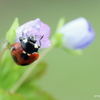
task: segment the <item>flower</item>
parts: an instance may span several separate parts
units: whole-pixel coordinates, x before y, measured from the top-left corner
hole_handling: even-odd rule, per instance
[[[93,30],[93,29],[90,24],[86,19],[81,17],[81,18],[76,19],[66,24],[60,28],[58,32],[61,34],[63,34],[62,41],[62,42],[65,48],[66,47],[68,49],[73,49],[71,50],[75,49],[73,50],[78,49],[82,49],[86,47],[94,40],[95,34]]]
[[[50,40],[48,39],[50,34],[50,27],[44,23],[38,18],[35,20],[33,20],[26,23],[17,28],[16,32],[17,36],[15,43],[16,42],[21,42],[19,41],[19,37],[21,37],[23,32],[24,37],[26,38],[26,37],[31,35],[36,36],[37,40],[36,44],[37,43],[39,46],[40,44],[39,45],[39,40],[41,37],[42,35],[43,37],[41,40],[41,45],[42,43],[41,48],[45,48],[50,46],[51,44],[50,45]]]

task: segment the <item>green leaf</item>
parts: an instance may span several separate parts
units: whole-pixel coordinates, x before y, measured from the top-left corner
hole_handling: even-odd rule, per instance
[[[0,90],[0,100],[25,100],[25,99],[22,95],[18,94],[11,94],[10,92],[2,90],[1,88]]]
[[[46,70],[47,64],[44,62],[40,62],[30,75],[24,83],[26,84],[39,78],[43,75]],[[31,67],[31,66],[30,65],[30,67]]]
[[[10,51],[11,50],[7,49],[2,56],[2,58],[0,62],[0,87],[2,87],[4,89],[10,89],[15,83],[19,78],[25,70],[27,67],[23,68],[20,66],[19,66],[16,64],[15,63],[12,58],[10,52]]]
[[[52,97],[53,96],[48,95],[50,94],[45,91],[41,90],[38,86],[33,83],[29,83],[31,84],[26,84],[21,87],[17,92],[22,94],[23,95],[24,95],[27,100],[57,100]]]
[[[82,50],[74,50],[68,49],[63,47],[64,51],[65,51],[70,54],[75,55],[82,55],[83,54]]]
[[[37,80],[38,82],[37,78],[38,80],[43,74],[46,70],[47,64],[44,62],[40,62],[34,70],[27,79],[17,91],[17,93],[19,93],[23,95],[24,95],[27,100],[56,100],[46,92],[42,90],[40,90],[42,89],[37,86]]]
[[[16,38],[16,29],[19,27],[18,18],[15,18],[15,19],[11,27],[7,33],[6,34],[6,39],[10,44],[14,43],[14,42]]]
[[[11,62],[9,61],[11,57],[10,52],[10,50],[8,48],[4,53],[3,55],[0,63],[4,66],[3,64],[9,64],[4,62],[8,62],[6,61]],[[1,67],[1,66],[0,65],[0,67]]]

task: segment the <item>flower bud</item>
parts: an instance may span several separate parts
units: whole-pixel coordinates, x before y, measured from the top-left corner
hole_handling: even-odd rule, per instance
[[[63,34],[62,41],[63,45],[65,48],[73,50],[82,49],[88,46],[94,39],[95,35],[93,29],[90,24],[86,19],[81,17],[81,18],[76,19],[66,24],[59,29],[58,33]]]

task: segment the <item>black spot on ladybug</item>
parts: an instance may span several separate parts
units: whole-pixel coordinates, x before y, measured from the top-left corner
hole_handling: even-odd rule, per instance
[[[27,60],[29,59],[29,56],[26,54],[23,53],[20,55],[22,59]]]
[[[17,64],[18,60],[16,57],[16,56],[12,55],[12,57]]]
[[[14,51],[15,49],[14,45],[11,49],[11,51]]]
[[[20,64],[23,66],[30,65],[27,63],[22,63],[24,64]]]

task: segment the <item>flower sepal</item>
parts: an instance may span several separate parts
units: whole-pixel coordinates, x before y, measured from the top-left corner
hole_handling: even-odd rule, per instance
[[[62,42],[63,34],[59,33],[59,29],[64,25],[65,19],[63,18],[61,18],[58,23],[56,31],[52,39],[52,45],[56,47],[63,45],[62,44]]]
[[[56,47],[63,45],[62,44],[62,42],[63,34],[58,34],[57,32],[53,38],[52,37],[52,42],[53,44],[52,45]]]
[[[13,44],[16,38],[16,29],[19,27],[18,18],[15,18],[15,19],[11,27],[6,34],[6,39],[8,43],[8,45],[11,44]]]
[[[64,51],[68,53],[74,55],[78,55],[76,56],[80,55],[84,54],[83,53],[81,49],[77,50],[74,50],[68,49],[64,47],[62,47]]]

